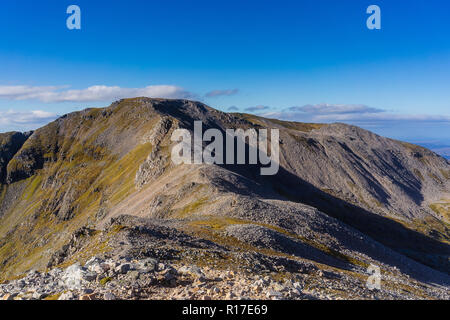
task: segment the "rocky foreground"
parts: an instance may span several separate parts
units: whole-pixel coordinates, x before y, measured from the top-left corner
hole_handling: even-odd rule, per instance
[[[342,299],[351,297],[355,299],[407,299],[416,298],[413,293],[399,288],[370,291],[362,286],[360,282],[336,273],[319,271],[311,275],[274,273],[255,275],[191,266],[184,266],[161,263],[154,259],[132,260],[125,258],[119,261],[105,260],[93,257],[83,266],[75,264],[65,269],[56,268],[45,274],[32,270],[23,278],[0,285],[0,295],[3,300],[146,300],[168,300],[241,300],[266,299],[275,300],[294,299],[298,300],[335,299]],[[436,298],[449,299],[448,293],[435,291],[431,292]]]
[[[382,265],[381,290],[369,290],[367,286],[368,273],[365,268],[355,265],[345,269],[331,267],[294,256],[271,254],[245,250],[230,251],[226,248],[172,229],[164,222],[139,220],[129,217],[122,217],[113,221],[101,231],[83,228],[72,235],[72,240],[60,251],[53,256],[45,272],[33,270],[13,280],[0,284],[0,299],[7,300],[184,300],[287,300],[297,300],[382,299],[450,299],[449,293],[445,286],[417,281],[404,274],[394,266]],[[86,257],[94,248],[98,253],[99,243],[106,243],[106,249],[94,256]]]
[[[269,276],[259,276],[251,277],[231,271],[215,271],[208,268],[200,268],[193,266],[176,266],[168,264],[160,263],[155,259],[149,258],[142,260],[129,261],[125,259],[120,261],[104,261],[94,257],[83,266],[75,264],[64,270],[60,269],[54,269],[47,273],[40,273],[36,271],[31,271],[22,279],[9,282],[0,286],[0,292],[3,296],[3,300],[27,300],[31,299],[62,300],[105,300],[128,299],[196,299],[208,300],[213,299],[267,299],[304,298],[309,295],[303,291],[304,285],[300,279],[296,282],[292,281],[278,282]]]

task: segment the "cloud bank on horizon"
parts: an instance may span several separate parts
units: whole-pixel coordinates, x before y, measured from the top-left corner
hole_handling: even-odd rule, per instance
[[[308,122],[356,122],[365,123],[363,122],[410,121],[439,122],[450,122],[450,116],[442,115],[412,114],[399,114],[376,108],[371,107],[364,105],[355,105],[351,104],[347,105],[333,104],[319,104],[315,105],[296,106],[278,111],[259,113],[260,116],[285,120]]]
[[[0,86],[0,100],[23,101],[49,103],[61,103],[72,102],[76,103],[93,102],[103,102],[107,103],[121,99],[141,96],[152,97],[165,98],[196,99],[196,95],[187,91],[180,87],[169,85],[153,85],[140,88],[124,88],[117,86],[96,85],[83,89],[72,89],[68,86],[33,86],[20,85],[16,86]],[[0,111],[0,131],[24,131],[38,128],[56,119],[59,115],[55,113],[42,110],[21,111],[11,110],[5,111]]]
[[[7,100],[25,100],[49,103],[80,102],[110,102],[121,99],[141,96],[159,98],[182,99],[195,99],[202,100],[198,94],[188,91],[181,87],[170,85],[151,85],[141,88],[125,88],[118,86],[95,85],[84,89],[71,89],[67,86],[33,86],[19,85],[17,86],[0,86],[0,99]],[[434,121],[445,122],[450,121],[450,116],[440,115],[395,114],[386,110],[367,106],[363,104],[309,104],[302,106],[294,106],[279,110],[270,111],[271,106],[260,105],[243,108],[244,112],[249,112],[266,117],[298,121],[324,122],[347,121],[388,121],[392,120],[399,121]],[[21,115],[15,123],[33,123],[37,120],[51,118],[51,113],[43,111],[17,112],[12,110],[0,113],[0,123],[4,123],[12,115],[16,114]],[[203,97],[210,98],[239,94],[239,89],[227,89],[225,90],[214,90],[207,93]],[[240,111],[239,107],[233,106],[228,108],[229,111]]]
[[[85,89],[70,89],[66,86],[25,86],[0,86],[0,99],[17,100],[34,100],[46,103],[69,102],[89,102],[108,101],[141,96],[152,97],[194,99],[195,95],[179,87],[170,85],[153,85],[141,88],[124,88],[117,86],[112,86],[98,85],[89,87]]]
[[[58,116],[57,114],[40,110],[36,110],[25,112],[11,110],[4,112],[0,111],[0,126],[5,127],[15,127],[19,129],[22,128],[26,130],[32,128],[41,126],[56,119]]]
[[[226,90],[214,90],[207,93],[206,93],[205,97],[210,98],[218,97],[221,96],[230,96],[235,95],[239,93],[239,90],[237,89],[228,89]]]
[[[435,131],[444,132],[450,129],[450,116],[443,115],[413,114],[395,113],[391,111],[360,104],[310,104],[301,106],[294,106],[286,108],[275,108],[265,105],[260,105],[245,107],[232,106],[227,108],[218,108],[230,112],[246,112],[265,117],[291,121],[328,123],[337,122],[343,122],[360,126],[386,136],[402,139],[398,132],[411,132],[411,128],[417,131],[418,137],[426,137],[429,132]],[[107,104],[120,99],[141,96],[164,98],[204,100],[230,96],[240,94],[240,89],[228,89],[212,90],[203,95],[189,91],[179,86],[169,85],[151,85],[140,88],[127,88],[116,86],[97,85],[82,89],[72,89],[68,86],[35,86],[19,85],[17,86],[0,86],[0,100],[38,102],[48,104],[99,102]],[[24,131],[36,129],[54,120],[62,115],[40,109],[28,111],[11,110],[5,111],[0,111],[0,131]]]
[[[229,96],[238,94],[239,90],[235,89],[214,90],[207,93],[203,96],[190,92],[178,86],[170,85],[151,85],[140,88],[126,88],[118,86],[95,85],[84,89],[70,89],[70,86],[39,86],[18,85],[14,86],[0,86],[0,100],[40,102],[48,104],[69,103],[101,102],[108,103],[122,99],[143,96],[157,98],[202,100],[203,98],[215,98],[223,96]],[[7,111],[0,111],[0,121],[1,131],[12,130],[26,130],[35,129],[57,118],[58,114],[41,110],[23,111],[9,110]]]

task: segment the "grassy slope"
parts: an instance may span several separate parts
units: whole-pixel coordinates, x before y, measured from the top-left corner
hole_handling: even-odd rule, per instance
[[[51,252],[65,243],[72,232],[94,220],[101,207],[106,211],[134,191],[134,180],[137,169],[151,151],[151,144],[147,143],[142,144],[134,137],[139,137],[152,128],[153,123],[142,118],[133,119],[127,115],[126,108],[119,106],[115,108],[113,117],[101,117],[102,109],[93,109],[83,113],[73,115],[59,123],[55,122],[37,131],[33,137],[21,149],[22,154],[31,151],[44,159],[44,164],[41,168],[27,159],[23,160],[18,156],[7,166],[11,172],[24,171],[29,167],[33,167],[33,175],[8,187],[1,185],[0,200],[9,194],[7,189],[19,184],[25,186],[22,193],[8,196],[17,196],[14,206],[2,217],[0,225],[0,263],[2,271],[1,278],[21,273],[31,268],[44,268]],[[107,138],[128,135],[127,145],[113,145]],[[72,213],[73,217],[66,221],[54,214],[63,210]],[[68,208],[63,208],[65,196],[69,197]],[[106,130],[110,130],[107,135],[101,136]],[[145,112],[144,108],[135,111]]]

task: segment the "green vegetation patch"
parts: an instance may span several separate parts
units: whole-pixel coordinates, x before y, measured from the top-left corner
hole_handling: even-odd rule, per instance
[[[110,277],[106,277],[104,278],[103,278],[99,281],[100,285],[105,286],[108,282],[112,281],[112,278]]]

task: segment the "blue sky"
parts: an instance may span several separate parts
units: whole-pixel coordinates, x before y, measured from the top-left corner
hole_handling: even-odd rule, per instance
[[[251,112],[290,120],[324,122],[340,121],[356,124],[386,136],[413,141],[425,141],[450,145],[450,3],[442,0],[393,0],[385,1],[375,0],[255,1],[139,0],[117,1],[89,0],[53,1],[3,0],[0,6],[0,131],[34,129],[58,115],[88,107],[106,106],[115,99],[135,95],[146,95],[189,98],[200,100],[220,110]],[[68,30],[66,26],[66,8],[72,4],[79,5],[82,15],[82,30]],[[381,7],[382,30],[369,30],[366,26],[366,9],[371,3]]]

